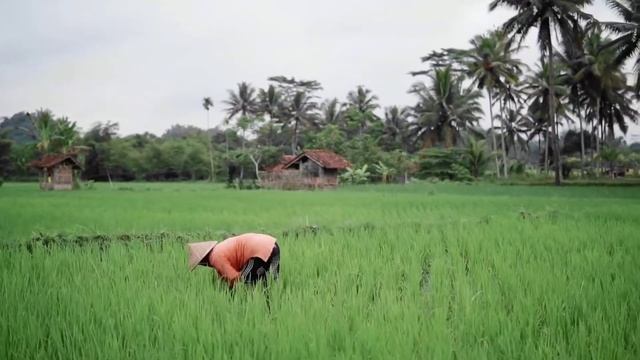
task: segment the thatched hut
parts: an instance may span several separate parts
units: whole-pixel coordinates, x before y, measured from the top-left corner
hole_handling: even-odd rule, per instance
[[[72,190],[74,186],[74,182],[75,170],[82,169],[76,158],[76,154],[50,154],[45,156],[38,160],[34,161],[31,165],[41,171],[41,175],[40,186],[42,190]]]
[[[261,186],[268,188],[291,189],[306,189],[329,188],[334,187],[338,185],[338,174],[352,165],[343,157],[329,150],[319,149],[307,150],[294,157],[283,158],[281,163],[271,168],[265,173],[261,175]]]

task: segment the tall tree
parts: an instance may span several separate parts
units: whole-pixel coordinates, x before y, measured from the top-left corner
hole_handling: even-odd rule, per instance
[[[301,126],[316,126],[318,117],[317,112],[319,106],[316,100],[315,92],[321,90],[322,86],[319,82],[312,80],[298,80],[281,76],[275,76],[267,79],[274,83],[282,94],[281,109],[279,117],[279,121],[283,128],[291,127],[291,151],[294,155],[298,152],[299,132]]]
[[[555,127],[558,121],[552,121],[551,119],[561,118],[568,119],[567,109],[563,101],[569,93],[563,81],[559,76],[561,72],[558,67],[553,68],[556,73],[553,77],[547,74],[552,69],[545,63],[538,66],[534,73],[527,76],[523,89],[528,95],[526,100],[529,104],[529,113],[535,120],[533,121],[545,129],[537,134],[544,135],[545,143],[544,169],[547,170],[549,162],[548,156],[549,150],[550,140],[556,133]],[[552,145],[554,160],[554,167],[559,156],[556,152],[556,148]],[[550,114],[547,110],[552,106],[555,114]],[[548,103],[551,99],[556,103],[551,106]],[[548,83],[549,79],[553,79],[553,83]],[[552,96],[548,95],[551,91]]]
[[[637,112],[634,107],[627,81],[622,64],[617,61],[618,50],[604,45],[611,42],[598,31],[593,31],[586,37],[585,45],[584,77],[588,85],[590,95],[596,98],[597,114],[598,122],[602,122],[602,137],[612,141],[615,137],[615,125],[625,134],[628,128],[627,121],[637,122]]]
[[[321,119],[320,123],[324,126],[329,125],[341,125],[343,118],[343,110],[342,106],[336,98],[332,98],[324,101],[321,106]]]
[[[640,0],[606,0],[610,7],[622,18],[623,22],[604,22],[604,26],[620,36],[609,44],[618,49],[619,53],[616,59],[616,64],[621,65],[634,56],[636,56],[634,67],[636,74],[636,79],[635,90],[636,94],[640,94]]]
[[[507,109],[503,114],[499,115],[502,128],[501,132],[505,135],[502,140],[507,150],[507,156],[513,149],[516,160],[520,160],[522,151],[527,148],[527,142],[528,122],[527,118],[523,116],[520,108],[516,109]]]
[[[10,164],[10,158],[12,143],[13,143],[8,137],[5,130],[0,130],[0,186],[1,186],[5,176],[8,168]]]
[[[277,119],[280,114],[282,110],[282,95],[280,90],[273,85],[269,85],[268,89],[260,89],[258,93],[258,100],[259,112],[262,114],[268,115],[270,121]]]
[[[237,85],[237,91],[235,92],[231,90],[228,91],[228,99],[223,102],[227,105],[226,111],[227,117],[225,121],[228,125],[234,118],[236,122],[235,126],[242,131],[241,145],[243,154],[245,153],[246,131],[254,125],[256,120],[256,116],[260,111],[258,99],[256,95],[256,89],[246,82],[242,82]],[[240,171],[240,178],[243,179],[244,173],[244,166],[241,164]]]
[[[565,37],[563,43],[563,51],[557,55],[567,71],[564,77],[565,83],[569,90],[569,101],[571,105],[573,113],[577,116],[580,130],[580,148],[581,172],[584,176],[585,155],[584,120],[582,108],[586,98],[587,87],[584,80],[583,70],[586,60],[586,56],[584,46],[586,31],[580,24],[574,24],[570,36]]]
[[[346,102],[347,110],[345,117],[350,126],[357,128],[358,135],[363,135],[364,131],[374,123],[380,120],[374,111],[379,108],[378,97],[372,93],[372,91],[363,86],[358,86],[355,90],[348,93]]]
[[[411,133],[415,141],[422,141],[423,147],[430,147],[439,143],[447,147],[453,146],[460,140],[464,133],[473,132],[482,114],[482,109],[479,101],[482,96],[480,92],[463,86],[464,77],[454,74],[450,68],[435,69],[433,73],[428,75],[431,82],[429,86],[421,82],[414,84],[409,92],[418,97],[418,102],[413,108],[416,118],[411,124]]]
[[[517,13],[505,22],[502,29],[519,43],[522,43],[532,29],[537,28],[538,32],[537,40],[542,56],[546,55],[548,67],[549,85],[556,82],[551,78],[555,75],[554,66],[554,50],[553,39],[555,33],[559,33],[563,38],[571,35],[571,30],[576,23],[582,20],[587,21],[593,20],[591,16],[582,11],[585,6],[590,4],[592,0],[493,0],[490,4],[490,11],[502,6],[513,9]],[[556,186],[561,184],[561,167],[554,106],[557,102],[552,98],[555,92],[549,91],[548,110],[553,136],[555,179]]]
[[[383,149],[389,151],[396,149],[400,149],[406,152],[410,149],[407,148],[408,142],[408,135],[409,119],[411,115],[411,109],[408,107],[404,107],[392,106],[385,109],[384,129],[383,135],[381,140]]]
[[[228,90],[228,99],[223,102],[228,106],[225,110],[227,114],[227,122],[239,115],[243,117],[250,115],[254,115],[259,112],[258,100],[256,96],[256,89],[246,82],[242,82],[237,85],[237,91]]]
[[[462,57],[462,61],[467,69],[470,77],[480,90],[486,90],[488,95],[491,127],[492,143],[496,167],[496,175],[500,176],[500,172],[497,154],[495,132],[493,109],[495,94],[508,92],[518,83],[519,77],[522,73],[523,63],[515,58],[516,50],[502,31],[493,31],[485,35],[478,35],[471,40],[472,49],[460,53]],[[508,163],[506,149],[502,140],[503,170],[504,177],[508,177]]]
[[[209,160],[210,166],[210,172],[209,181],[214,183],[215,179],[215,173],[213,155],[213,146],[211,138],[209,134],[210,124],[210,110],[214,105],[212,99],[209,97],[204,97],[202,101],[202,105],[206,112],[207,116],[207,121],[205,134],[207,139]]]
[[[314,126],[317,119],[316,109],[319,107],[312,97],[303,91],[297,91],[286,110],[287,117],[293,128],[291,148],[292,154],[296,155],[298,148],[298,143],[299,131],[301,126]]]

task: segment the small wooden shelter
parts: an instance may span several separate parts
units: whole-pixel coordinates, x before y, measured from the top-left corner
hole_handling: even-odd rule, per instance
[[[283,157],[282,161],[277,165],[271,168],[265,173],[261,175],[261,186],[268,188],[291,189],[307,189],[330,188],[338,185],[338,174],[352,165],[343,157],[329,150],[319,149],[306,150],[294,157]]]
[[[36,168],[40,169],[41,175],[40,186],[42,190],[72,190],[74,185],[75,170],[82,169],[76,158],[76,154],[70,153],[68,154],[52,154],[46,155],[39,160],[32,162],[31,165]]]

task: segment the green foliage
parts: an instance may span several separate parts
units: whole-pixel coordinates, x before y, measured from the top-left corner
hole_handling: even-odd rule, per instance
[[[344,173],[340,175],[340,181],[345,184],[358,185],[365,184],[369,182],[371,174],[368,170],[368,165],[364,165],[360,168],[348,168]]]
[[[378,175],[379,175],[382,182],[383,183],[388,183],[392,181],[392,177],[396,174],[397,170],[391,167],[386,165],[381,161],[376,164],[374,164],[374,169]]]
[[[418,165],[419,169],[417,174],[419,178],[425,179],[436,178],[441,180],[466,181],[472,179],[471,172],[465,165],[465,157],[466,151],[458,148],[451,148],[447,149],[441,148],[430,148],[422,151],[419,155]]]
[[[463,162],[470,175],[475,178],[483,176],[491,160],[491,158],[486,149],[486,141],[482,140],[477,140],[473,138],[470,138],[463,154]]]
[[[347,142],[345,134],[337,125],[330,124],[326,126],[319,132],[310,132],[306,134],[305,142],[308,148],[327,149],[335,152],[339,154],[345,153]]]
[[[346,149],[344,154],[354,166],[362,166],[371,163],[376,163],[382,160],[382,152],[375,139],[368,135],[362,135],[364,136],[359,136],[346,143]]]
[[[129,191],[117,191],[97,182],[95,191],[43,194],[33,185],[8,183],[0,195],[0,275],[2,286],[0,306],[0,359],[77,358],[137,358],[394,359],[457,359],[636,358],[640,293],[637,270],[640,247],[636,238],[640,228],[640,188],[537,187],[416,183],[408,186],[374,186],[345,188],[332,192],[287,192],[265,191],[242,193],[209,184],[127,184]],[[184,243],[212,239],[249,231],[261,231],[277,236],[282,252],[281,277],[266,291],[241,286],[231,295],[209,269],[187,270]],[[20,243],[35,242],[30,251]]]
[[[509,173],[514,175],[519,176],[525,175],[526,171],[526,166],[524,163],[520,162],[514,162],[510,165],[509,169]]]
[[[409,92],[413,94],[418,98],[418,102],[414,108],[416,115],[416,121],[411,124],[411,133],[414,140],[419,142],[425,147],[440,145],[446,147],[455,146],[459,140],[479,122],[480,116],[483,112],[480,103],[481,93],[474,89],[466,87],[464,83],[465,78],[448,67],[443,69],[435,69],[433,73],[429,73],[430,85],[420,82],[413,85]]]
[[[8,137],[4,131],[0,131],[0,186],[1,186],[8,168],[10,164],[10,158],[11,150],[13,143]]]
[[[598,159],[604,162],[608,166],[609,170],[609,175],[613,177],[614,175],[615,167],[618,166],[620,160],[622,155],[621,151],[617,148],[613,146],[606,146],[602,149],[598,155]]]

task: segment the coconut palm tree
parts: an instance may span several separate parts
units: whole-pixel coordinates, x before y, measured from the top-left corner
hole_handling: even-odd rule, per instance
[[[527,1],[517,0],[493,0],[490,4],[490,11],[503,6],[515,10],[516,14],[505,22],[502,29],[520,44],[534,28],[538,29],[537,41],[542,56],[546,55],[549,69],[548,73],[548,84],[555,84],[553,77],[556,73],[554,69],[554,46],[553,42],[554,34],[558,33],[563,37],[571,36],[571,30],[573,25],[580,21],[591,21],[592,17],[581,10],[586,6],[590,4],[593,0],[531,0]],[[549,117],[553,135],[555,178],[556,186],[561,184],[561,169],[559,149],[559,142],[557,137],[555,100],[552,98],[556,93],[550,90],[547,95],[551,98],[547,101]]]
[[[362,135],[367,128],[375,122],[380,120],[374,111],[379,108],[378,97],[372,93],[372,91],[363,86],[358,86],[356,90],[348,92],[346,105],[347,107],[346,120],[352,124],[350,125],[358,128],[358,135]]]
[[[483,112],[480,103],[481,93],[477,90],[463,87],[463,77],[454,75],[449,67],[442,69],[436,69],[429,76],[432,83],[428,86],[421,82],[413,85],[409,92],[418,97],[418,102],[413,109],[416,119],[410,126],[410,131],[415,142],[422,141],[423,147],[430,147],[438,143],[442,143],[446,147],[454,146],[462,137],[464,133],[474,131],[473,126],[477,125]]]
[[[602,139],[608,138],[611,142],[615,137],[615,124],[625,134],[628,128],[626,120],[637,121],[637,112],[633,106],[633,102],[623,69],[623,65],[617,62],[618,50],[607,45],[612,42],[598,31],[592,31],[585,40],[585,56],[582,69],[579,74],[587,84],[587,93],[596,100],[590,103],[596,105],[597,122],[602,126]]]
[[[291,126],[291,148],[293,155],[297,153],[299,132],[301,126],[316,126],[318,117],[316,113],[319,107],[313,94],[317,91],[322,90],[321,84],[314,80],[298,80],[281,76],[274,76],[267,79],[275,84],[281,95],[280,109],[278,117],[278,121],[284,129]]]
[[[256,96],[256,89],[246,82],[237,83],[237,92],[228,89],[228,94],[229,98],[223,102],[228,106],[226,110],[227,116],[227,121],[229,121],[238,115],[243,117],[256,114],[259,110],[257,97]]]
[[[269,85],[268,89],[260,89],[258,93],[258,99],[259,111],[261,114],[265,114],[269,116],[270,120],[276,120],[280,114],[282,105],[282,95],[280,91],[274,85]]]
[[[234,118],[236,122],[235,127],[242,131],[241,143],[242,149],[242,153],[245,153],[246,132],[255,122],[255,117],[259,111],[259,107],[258,100],[256,96],[256,89],[246,82],[237,83],[237,92],[228,89],[228,99],[223,102],[227,105],[226,111],[227,117],[224,123],[229,124]],[[244,174],[244,166],[240,166],[240,178],[242,182]]]
[[[494,98],[497,93],[511,94],[510,90],[518,83],[519,77],[522,73],[523,63],[515,58],[516,50],[502,31],[494,31],[487,34],[474,37],[471,41],[472,49],[459,53],[467,70],[467,74],[479,90],[486,90],[490,104],[489,108],[491,128],[495,130],[493,112]],[[497,154],[495,132],[491,130],[493,151],[495,155],[496,176],[500,175],[499,164]],[[504,170],[504,177],[508,177],[508,163],[506,149],[502,140],[503,146],[502,150]],[[506,95],[505,100],[510,98]]]
[[[549,130],[546,117],[548,113],[543,102],[544,99],[534,98],[528,106],[526,113],[524,116],[526,129],[528,134],[527,141],[528,145],[532,140],[537,139],[538,158],[541,165],[541,169],[547,172],[548,170],[548,146],[546,146],[548,137],[548,130]],[[544,137],[546,149],[543,150],[542,143]]]
[[[472,137],[471,136],[463,153],[464,164],[474,178],[478,178],[483,175],[490,161],[490,157],[486,150],[486,140],[477,140]]]
[[[507,149],[507,155],[513,148],[516,161],[520,159],[521,150],[526,149],[528,144],[527,140],[528,124],[528,119],[522,115],[522,108],[516,109],[507,109],[503,114],[499,115],[500,122],[502,127],[501,132],[505,135],[502,141]]]
[[[393,106],[385,108],[385,113],[383,135],[381,141],[385,150],[389,151],[400,148],[404,151],[408,151],[407,147],[409,119],[411,115],[411,109],[408,107],[403,107]]]
[[[312,127],[316,126],[318,117],[317,114],[318,106],[313,97],[303,91],[297,91],[285,111],[287,121],[286,125],[292,125],[293,128],[291,146],[292,154],[295,155],[298,149],[298,143],[299,131],[301,127]]]
[[[623,22],[603,22],[606,28],[619,35],[617,39],[613,40],[609,45],[619,50],[616,60],[616,65],[621,65],[631,58],[635,55],[636,57],[634,66],[636,74],[636,79],[635,90],[636,94],[640,94],[640,0],[606,0],[610,7],[622,18]]]
[[[576,76],[584,83],[586,102],[589,107],[587,115],[593,122],[600,135],[596,142],[597,154],[600,149],[600,144],[606,140],[612,141],[615,137],[615,126],[625,134],[628,128],[627,120],[636,123],[638,119],[638,112],[635,108],[631,96],[631,88],[627,86],[627,79],[623,70],[623,64],[617,63],[618,50],[605,44],[611,44],[611,40],[603,36],[600,31],[593,31],[585,38],[584,47],[584,57],[580,63],[581,68]]]
[[[336,97],[332,99],[325,100],[321,106],[321,117],[320,122],[323,126],[326,125],[341,125],[343,118],[343,108]]]
[[[213,156],[213,147],[211,139],[209,135],[210,123],[210,116],[209,118],[210,109],[214,106],[212,99],[209,97],[204,97],[202,101],[202,105],[205,110],[207,114],[207,126],[205,131],[208,147],[208,151],[210,166],[210,171],[209,182],[215,182],[215,176]]]
[[[544,169],[547,170],[549,161],[548,157],[549,141],[557,132],[555,128],[558,122],[550,120],[548,109],[550,108],[548,101],[552,99],[555,103],[553,106],[555,112],[554,117],[566,119],[568,118],[567,110],[564,101],[568,94],[568,90],[559,76],[561,72],[558,66],[553,70],[557,72],[555,76],[549,76],[550,67],[545,63],[538,66],[534,73],[527,76],[523,89],[528,95],[526,101],[529,105],[529,115],[534,119],[533,123],[542,128],[537,134],[544,135],[545,143]],[[552,146],[553,150],[554,162],[560,157],[557,153],[557,148]],[[549,79],[553,79],[554,83],[550,86]],[[553,92],[553,96],[549,96],[549,92]]]
[[[574,24],[571,30],[571,36],[567,36],[563,42],[563,51],[558,53],[558,57],[566,71],[563,78],[569,91],[568,98],[572,108],[572,112],[577,116],[579,125],[580,135],[580,148],[581,172],[584,176],[585,154],[584,123],[584,114],[582,109],[585,104],[588,88],[584,80],[583,72],[585,64],[586,56],[584,47],[586,32],[584,28],[579,24]]]

